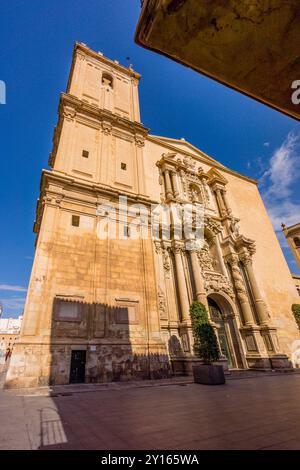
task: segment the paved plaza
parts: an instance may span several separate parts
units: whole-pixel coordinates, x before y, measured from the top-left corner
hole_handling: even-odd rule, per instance
[[[47,390],[34,390],[32,394],[26,395],[21,391],[0,391],[0,449],[182,449],[300,449],[300,374],[281,374],[279,375],[230,380],[223,386],[208,386],[193,384],[185,380],[174,382],[156,382],[153,387],[147,384],[112,384],[100,387],[76,388],[57,388],[51,393],[57,396],[47,396]]]

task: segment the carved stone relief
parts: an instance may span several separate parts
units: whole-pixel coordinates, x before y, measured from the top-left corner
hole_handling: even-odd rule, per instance
[[[198,252],[198,256],[201,268],[204,270],[214,271],[213,261],[210,255],[208,243],[206,242],[205,241],[203,248]]]
[[[222,292],[226,293],[229,297],[234,298],[234,292],[232,287],[227,277],[221,274],[214,272],[204,272],[205,286],[206,291]]]
[[[166,299],[164,294],[160,287],[158,290],[158,301],[160,317],[161,319],[165,319],[167,316]]]
[[[170,277],[171,263],[170,257],[168,252],[167,249],[163,249],[162,253],[163,265],[165,272],[166,278],[168,278]]]

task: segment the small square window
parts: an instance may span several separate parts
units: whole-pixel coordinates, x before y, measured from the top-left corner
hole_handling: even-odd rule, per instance
[[[125,162],[124,164],[122,161],[121,165],[121,169],[126,171],[127,170],[127,166]]]
[[[79,227],[80,223],[80,216],[74,215],[72,215],[72,226],[77,227]]]
[[[82,153],[82,157],[87,158],[89,157],[89,151],[85,150],[83,150]]]

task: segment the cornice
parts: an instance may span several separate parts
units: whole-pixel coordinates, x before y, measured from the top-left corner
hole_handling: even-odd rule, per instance
[[[283,232],[286,237],[290,237],[294,235],[296,235],[300,233],[300,223],[297,223],[288,227],[286,226],[283,227]]]
[[[211,186],[217,185],[215,186],[221,185],[221,187],[223,187],[228,184],[228,182],[224,176],[218,172],[215,168],[211,168],[207,173],[207,174],[209,178],[208,184]]]
[[[255,241],[251,239],[245,237],[241,235],[237,238],[233,238],[231,234],[221,241],[221,245],[225,254],[225,257],[233,255],[238,257],[238,255],[242,256],[244,252],[247,253],[251,256],[255,254],[256,248]]]
[[[108,110],[97,107],[83,101],[73,95],[61,93],[58,111],[59,116],[58,123],[54,130],[53,141],[53,148],[49,158],[49,166],[52,167],[54,166],[60,136],[64,119],[71,120],[75,119],[78,114],[94,119],[102,128],[104,133],[109,133],[112,128],[118,128],[134,134],[136,142],[140,145],[140,142],[146,138],[149,132],[149,129],[139,122],[133,121],[115,114]]]
[[[149,128],[146,128],[143,124],[136,121],[132,121],[124,117],[118,115],[108,110],[104,109],[98,107],[85,102],[73,95],[64,93],[61,93],[59,108],[59,112],[61,112],[63,106],[67,105],[73,108],[76,113],[75,115],[72,116],[71,109],[68,110],[73,118],[77,113],[81,113],[89,116],[95,118],[100,121],[108,121],[115,125],[127,130],[137,133],[138,132],[146,136],[149,132]]]
[[[101,184],[97,184],[93,182],[83,181],[78,178],[61,173],[54,170],[49,170],[43,169],[42,174],[40,188],[41,194],[45,191],[48,183],[53,183],[63,187],[63,188],[67,186],[80,191],[85,191],[90,193],[95,196],[106,196],[118,198],[120,196],[126,196],[129,202],[138,202],[142,203],[146,205],[155,204],[159,204],[159,201],[151,199],[145,196],[129,192],[123,189],[119,189],[108,185]]]
[[[157,205],[160,202],[138,194],[135,194],[106,185],[83,181],[71,176],[52,170],[43,169],[40,182],[40,196],[37,201],[36,210],[36,216],[33,231],[38,234],[45,204],[48,201],[46,196],[47,192],[51,193],[51,200],[48,204],[53,205],[60,206],[61,201],[70,199],[74,201],[74,197],[69,198],[67,194],[63,194],[62,190],[71,190],[88,193],[95,198],[95,205],[97,205],[99,198],[112,198],[116,200],[120,196],[126,196],[129,203],[140,203],[149,206],[153,204]],[[56,186],[61,189],[56,191],[53,187],[48,191],[48,184],[58,185]],[[76,200],[80,203],[87,204],[87,201],[81,200],[79,196]]]
[[[244,248],[249,251],[249,252],[252,256],[254,254],[256,250],[255,241],[246,237],[243,235],[239,235],[235,240],[235,245],[239,252],[240,251],[244,249]]]

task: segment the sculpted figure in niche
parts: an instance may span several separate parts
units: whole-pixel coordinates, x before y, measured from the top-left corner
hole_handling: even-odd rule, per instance
[[[201,191],[200,190],[198,186],[194,185],[190,185],[190,197],[192,201],[192,202],[197,203],[202,203]]]
[[[200,264],[203,270],[215,271],[216,272],[221,273],[221,269],[218,257],[216,246],[212,238],[209,242],[205,240],[203,247],[200,252],[199,254],[199,258]]]
[[[230,229],[233,234],[237,236],[239,235],[239,227],[238,223],[239,219],[233,218],[232,217],[230,225]]]

